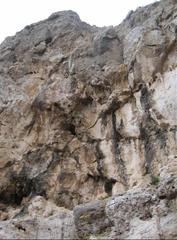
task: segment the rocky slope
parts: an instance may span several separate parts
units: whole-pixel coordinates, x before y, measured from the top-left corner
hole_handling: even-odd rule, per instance
[[[99,28],[82,22],[77,14],[71,11],[58,12],[41,22],[27,26],[13,37],[8,37],[0,46],[0,212],[0,238],[24,238],[93,239],[130,238],[134,239],[151,238],[161,239],[168,238],[177,238],[177,69],[177,0],[163,0],[130,13],[120,26]]]

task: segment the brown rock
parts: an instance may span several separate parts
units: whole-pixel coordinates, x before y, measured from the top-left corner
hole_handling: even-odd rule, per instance
[[[130,13],[119,26],[98,28],[82,22],[77,14],[71,11],[65,11],[52,14],[48,19],[26,27],[14,36],[6,38],[0,46],[0,199],[2,220],[9,219],[1,222],[2,228],[0,234],[6,238],[50,238],[61,238],[88,237],[119,238],[176,238],[176,215],[177,137],[177,66],[176,62],[177,48],[176,38],[177,20],[177,2],[170,0],[162,0]],[[114,196],[119,205],[109,208],[109,201],[114,201]],[[53,230],[47,230],[48,223]],[[66,213],[60,208],[69,209]],[[14,218],[17,223],[16,228],[13,222]],[[56,211],[60,216],[55,216]]]

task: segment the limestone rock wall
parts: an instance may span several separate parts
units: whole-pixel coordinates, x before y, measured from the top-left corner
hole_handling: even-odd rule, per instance
[[[9,209],[18,209],[29,204],[37,196],[50,201],[58,207],[62,207],[71,210],[66,217],[71,225],[73,208],[80,204],[122,194],[133,189],[154,189],[166,176],[170,175],[175,179],[177,172],[177,67],[176,61],[177,51],[177,3],[173,0],[163,0],[129,13],[127,17],[119,26],[98,28],[82,22],[77,14],[71,11],[58,12],[53,14],[46,20],[27,26],[13,37],[8,37],[0,46],[0,196],[2,220],[10,221],[15,217],[9,216]],[[140,233],[135,230],[133,237],[142,237]],[[117,234],[123,237],[122,230]],[[115,214],[119,214],[119,210],[115,209]],[[138,208],[143,207],[135,204]],[[63,235],[57,238],[64,238]],[[112,232],[110,236],[115,236]],[[25,214],[29,215],[28,210]]]

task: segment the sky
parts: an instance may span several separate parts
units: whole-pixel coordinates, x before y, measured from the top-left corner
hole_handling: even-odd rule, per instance
[[[72,10],[77,12],[82,20],[92,25],[103,26],[118,25],[126,16],[130,10],[135,10],[137,7],[146,5],[150,3],[155,2],[155,0],[1,0],[0,13],[0,43],[8,36],[14,35],[18,31],[22,30],[25,26],[44,19],[51,15],[54,12],[65,10]]]

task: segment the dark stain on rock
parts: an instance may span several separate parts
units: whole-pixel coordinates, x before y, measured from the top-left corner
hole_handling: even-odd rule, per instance
[[[148,126],[146,125],[144,126],[140,125],[140,135],[141,139],[144,143],[145,157],[145,164],[146,174],[147,174],[151,173],[151,164],[154,158],[155,154],[155,152],[153,142],[150,136]],[[148,122],[148,119],[147,120]]]
[[[104,171],[103,167],[104,169],[103,164],[104,158],[105,158],[103,153],[100,148],[100,143],[101,142],[97,141],[95,143],[95,152],[97,164],[97,169],[101,177],[102,176],[103,176]]]
[[[122,138],[121,134],[117,131],[116,120],[116,116],[114,112],[112,112],[112,125],[113,129],[112,134],[113,147],[114,147],[115,160],[117,164],[118,168],[118,170],[123,181],[126,186],[127,179],[126,170],[125,164],[121,157],[121,155],[120,142]]]

